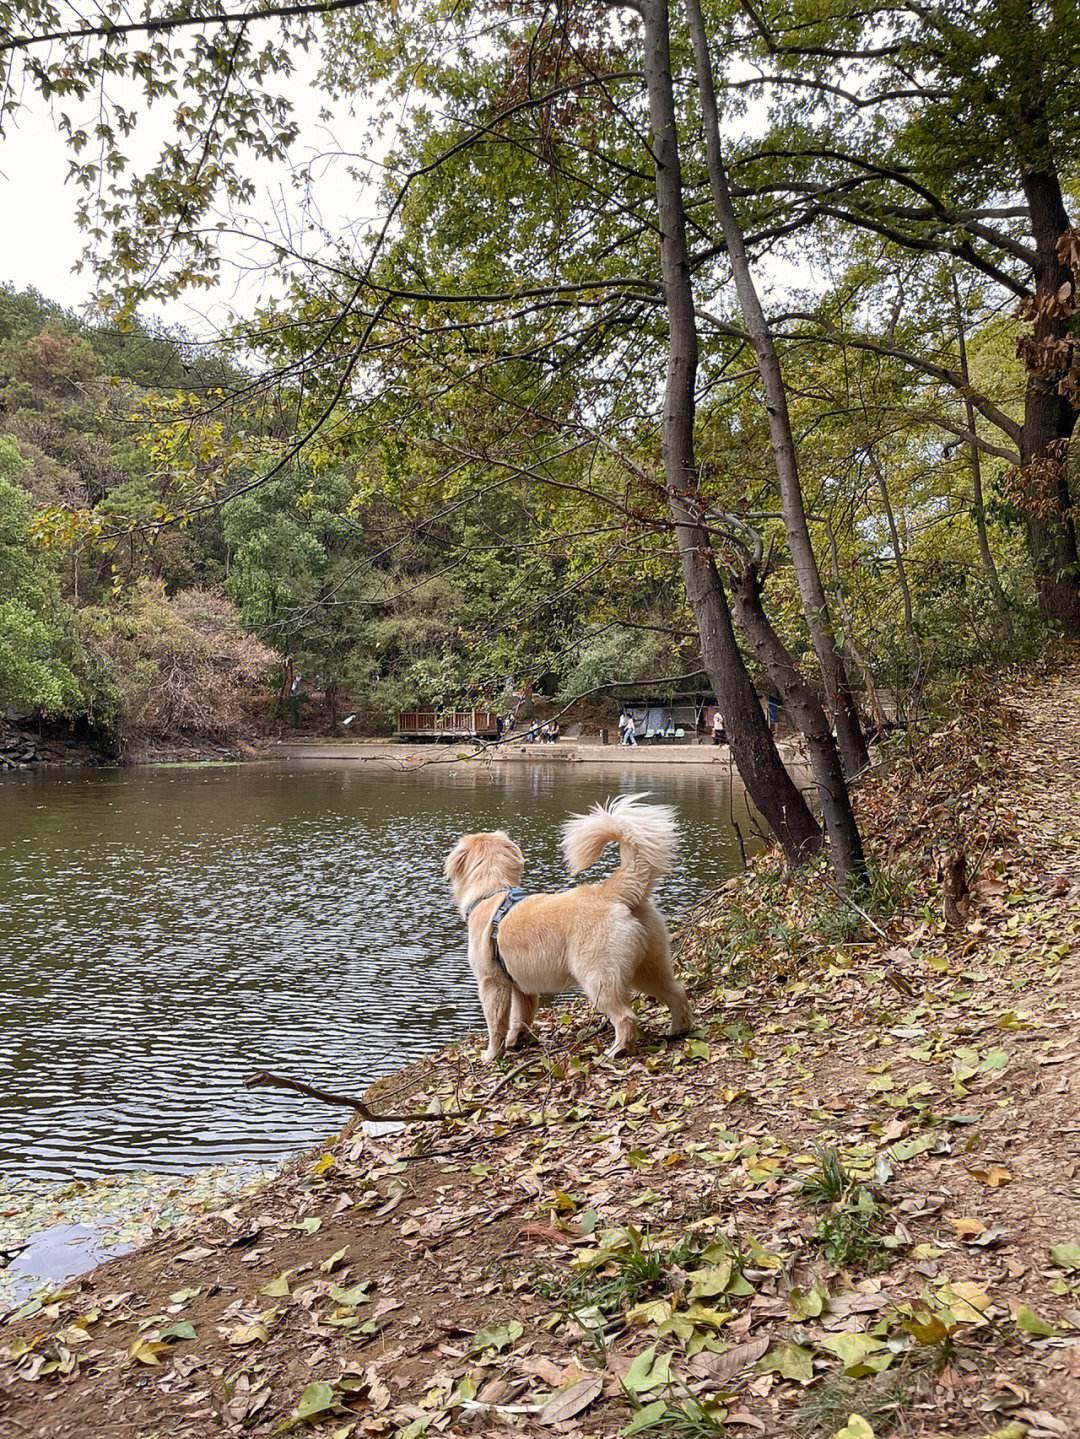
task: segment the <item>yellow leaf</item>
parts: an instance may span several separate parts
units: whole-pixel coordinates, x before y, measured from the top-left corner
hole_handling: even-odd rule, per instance
[[[847,1423],[833,1435],[831,1439],[875,1439],[874,1432],[867,1420],[859,1414],[851,1414]]]
[[[948,1220],[959,1239],[972,1239],[985,1232],[987,1226],[982,1220],[971,1217],[956,1217]]]
[[[260,1322],[248,1325],[241,1325],[234,1328],[228,1336],[228,1343],[236,1347],[242,1347],[256,1342],[265,1343],[268,1338],[268,1331],[265,1325]]]
[[[983,1168],[975,1168],[970,1171],[973,1177],[988,1187],[995,1188],[1002,1186],[1012,1181],[1012,1174],[1008,1169],[998,1164],[992,1164]]]
[[[145,1338],[138,1338],[130,1347],[128,1351],[129,1357],[141,1363],[152,1366],[160,1365],[161,1361],[158,1355],[169,1350],[169,1344],[162,1342],[149,1340]]]

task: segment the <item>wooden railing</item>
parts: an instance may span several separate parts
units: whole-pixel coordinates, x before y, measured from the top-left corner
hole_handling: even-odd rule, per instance
[[[497,718],[493,712],[472,709],[466,710],[421,710],[399,712],[396,732],[403,737],[495,737],[498,731]]]

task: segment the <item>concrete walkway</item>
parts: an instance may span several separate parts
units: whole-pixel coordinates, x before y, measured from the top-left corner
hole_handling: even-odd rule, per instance
[[[475,744],[465,741],[454,743],[403,744],[390,741],[300,738],[275,742],[266,748],[266,758],[288,760],[353,761],[380,762],[409,767],[425,764],[544,762],[628,764],[729,765],[729,747],[706,744],[644,744],[634,747],[564,740],[554,744],[509,742],[505,744]],[[780,751],[786,762],[796,758],[793,742],[780,741]]]

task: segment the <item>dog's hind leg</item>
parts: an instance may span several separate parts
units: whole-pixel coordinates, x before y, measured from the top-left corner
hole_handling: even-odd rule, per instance
[[[488,1032],[488,1046],[482,1058],[486,1061],[491,1061],[500,1057],[505,1052],[511,1005],[511,991],[508,986],[493,979],[483,979],[478,985],[480,1001],[483,1009]]]
[[[686,990],[675,977],[671,957],[670,939],[665,921],[660,913],[653,905],[646,903],[635,910],[635,917],[645,930],[646,948],[635,968],[632,979],[634,989],[665,1004],[670,1013],[669,1035],[682,1035],[693,1027],[693,1012]]]
[[[625,992],[614,976],[598,974],[594,971],[587,971],[582,981],[582,987],[595,1009],[610,1020],[615,1031],[614,1040],[608,1051],[611,1056],[627,1055],[633,1052],[636,1035],[636,1020]]]
[[[509,1027],[506,1043],[507,1050],[515,1048],[523,1038],[532,1034],[532,1027],[538,1007],[539,996],[526,994],[515,988],[511,1000]]]

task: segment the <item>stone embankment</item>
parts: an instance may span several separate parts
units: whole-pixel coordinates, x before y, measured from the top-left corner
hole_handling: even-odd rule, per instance
[[[84,739],[59,730],[43,735],[36,730],[5,719],[0,719],[0,772],[26,769],[41,765],[59,765],[66,766],[99,764],[103,762],[103,755]]]

